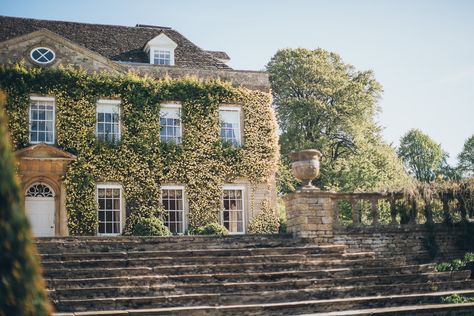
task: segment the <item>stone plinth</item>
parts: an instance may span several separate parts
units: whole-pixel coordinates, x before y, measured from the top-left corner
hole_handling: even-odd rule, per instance
[[[333,205],[332,192],[324,192],[317,189],[301,189],[286,196],[285,200],[287,220],[287,231],[293,233],[294,237],[307,238],[311,238],[318,244],[333,244]]]

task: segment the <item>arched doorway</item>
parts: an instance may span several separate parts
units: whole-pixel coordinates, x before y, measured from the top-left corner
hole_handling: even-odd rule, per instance
[[[42,237],[55,236],[55,192],[51,187],[43,183],[34,183],[27,189],[25,197],[25,209],[31,225],[32,231],[34,237]]]

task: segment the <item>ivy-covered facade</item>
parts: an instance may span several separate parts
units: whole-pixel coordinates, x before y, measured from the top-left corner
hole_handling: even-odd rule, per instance
[[[173,233],[181,234],[213,222],[221,223],[233,234],[247,233],[275,211],[275,186],[274,179],[278,158],[277,129],[269,92],[261,87],[263,75],[206,67],[189,69],[168,64],[150,65],[150,71],[145,73],[133,63],[125,65],[106,58],[52,32],[41,29],[0,41],[0,86],[7,94],[8,125],[19,163],[18,171],[22,181],[27,211],[37,225],[37,236],[60,235],[115,235],[127,233],[132,222],[141,217],[159,216]],[[173,33],[160,32],[151,36],[147,45],[167,34],[178,43],[174,50],[178,52],[181,42],[173,37]],[[183,56],[177,54],[172,62],[179,63]],[[170,70],[167,76],[157,75],[164,69]],[[49,58],[54,60],[43,64],[37,62]],[[160,53],[159,58],[166,58],[166,54]],[[80,64],[75,58],[82,55]]]

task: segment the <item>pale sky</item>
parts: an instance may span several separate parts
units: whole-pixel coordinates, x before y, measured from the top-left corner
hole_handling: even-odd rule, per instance
[[[428,134],[450,154],[450,161],[454,163],[465,141],[474,131],[474,1],[370,0],[330,0],[324,1],[306,0],[240,0],[236,1],[190,0],[84,0],[78,1],[56,0],[0,0],[0,15],[133,26],[138,23],[172,27],[203,49],[226,51],[232,59],[230,64],[234,69],[262,70],[278,49],[302,47],[312,49],[319,47],[339,53],[346,63],[350,63],[360,70],[373,69],[376,78],[384,87],[383,97],[379,104],[382,111],[376,120],[385,128],[383,134],[386,141],[397,145],[401,136],[412,128],[417,128]]]

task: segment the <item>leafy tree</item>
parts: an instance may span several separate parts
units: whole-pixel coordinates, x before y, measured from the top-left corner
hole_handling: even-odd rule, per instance
[[[430,182],[436,179],[437,176],[442,174],[444,169],[446,169],[446,159],[448,156],[446,152],[442,149],[441,145],[437,143],[428,136],[417,129],[411,129],[401,138],[398,153],[405,165],[408,172],[418,180],[424,182]]]
[[[300,48],[279,50],[267,65],[279,124],[281,130],[280,141],[283,165],[288,164],[287,158],[290,151],[313,148],[320,150],[323,155],[321,161],[321,176],[315,183],[321,187],[344,190],[369,189],[394,186],[409,180],[393,148],[382,141],[380,129],[375,123],[374,118],[378,110],[377,102],[382,90],[381,85],[375,80],[372,71],[356,71],[353,66],[344,63],[339,55],[321,49],[311,50]],[[280,175],[287,175],[284,168],[280,168]],[[283,183],[290,183],[287,178]]]
[[[466,176],[474,175],[474,134],[465,141],[462,152],[458,155],[459,164],[458,162],[458,168],[461,173]]]
[[[44,287],[36,252],[36,248],[32,241],[31,230],[24,209],[23,200],[20,194],[20,187],[15,173],[13,156],[7,129],[6,117],[4,110],[5,96],[0,91],[0,316],[14,315],[23,316],[31,315],[39,316],[51,314],[51,310]]]

